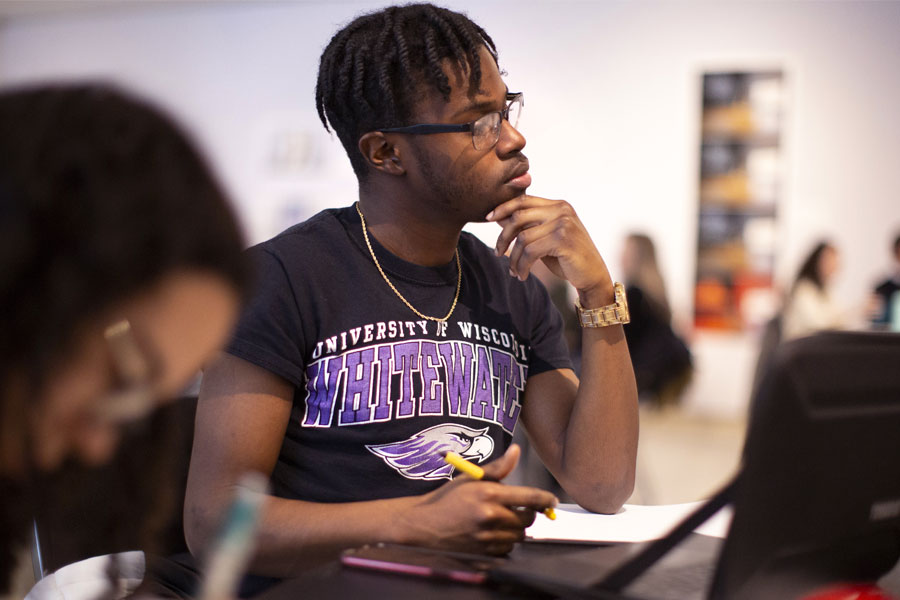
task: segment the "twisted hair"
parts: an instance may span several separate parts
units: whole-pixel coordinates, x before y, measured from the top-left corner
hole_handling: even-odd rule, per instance
[[[478,53],[481,46],[486,47],[496,63],[497,52],[493,41],[485,31],[463,14],[429,4],[411,4],[391,7],[358,17],[334,35],[321,56],[316,91],[316,103],[319,116],[326,130],[335,132],[343,145],[358,179],[364,179],[367,166],[357,147],[360,136],[375,129],[406,125],[410,118],[418,95],[425,89],[434,89],[448,102],[451,91],[449,79],[443,69],[441,61],[450,58],[467,69],[470,85],[477,89],[481,82],[482,67]]]

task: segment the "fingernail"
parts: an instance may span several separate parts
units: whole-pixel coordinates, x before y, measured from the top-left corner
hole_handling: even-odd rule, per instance
[[[513,277],[517,277],[516,275],[510,267],[509,271],[509,275]]]
[[[487,220],[491,220],[493,216],[494,212],[493,210],[487,214],[485,218]]]

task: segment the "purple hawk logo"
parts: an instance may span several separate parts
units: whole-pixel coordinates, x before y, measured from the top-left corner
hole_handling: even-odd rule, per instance
[[[475,429],[452,423],[447,423],[432,427],[415,434],[408,439],[393,443],[365,446],[369,451],[383,459],[386,463],[408,479],[418,479],[431,480],[444,478],[450,479],[454,467],[444,462],[443,453],[452,451],[470,460],[477,456],[480,463],[491,455],[494,445],[493,439],[487,435],[488,428]]]

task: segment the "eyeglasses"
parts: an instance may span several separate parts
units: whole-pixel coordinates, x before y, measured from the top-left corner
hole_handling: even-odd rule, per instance
[[[152,363],[137,343],[128,320],[123,319],[106,328],[103,334],[111,356],[119,387],[103,397],[98,404],[95,416],[106,422],[122,424],[137,421],[151,412],[156,407],[157,395],[153,381],[154,370]]]
[[[474,146],[476,150],[483,150],[491,148],[498,142],[504,118],[510,123],[513,128],[517,127],[524,103],[524,93],[507,93],[506,97],[507,105],[503,110],[489,113],[474,121],[463,124],[418,124],[409,126],[379,129],[385,133],[403,133],[416,135],[458,132],[471,132]]]

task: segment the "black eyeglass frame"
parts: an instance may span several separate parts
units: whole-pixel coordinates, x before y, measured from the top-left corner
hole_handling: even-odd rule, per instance
[[[506,93],[506,99],[507,103],[503,110],[491,112],[470,122],[462,124],[420,124],[398,127],[377,129],[383,133],[402,133],[416,135],[425,135],[442,133],[473,132],[472,140],[475,145],[474,131],[474,125],[479,121],[494,114],[500,114],[502,127],[502,120],[510,121],[508,120],[511,105],[518,100],[524,108],[524,92],[518,92],[516,93]]]

